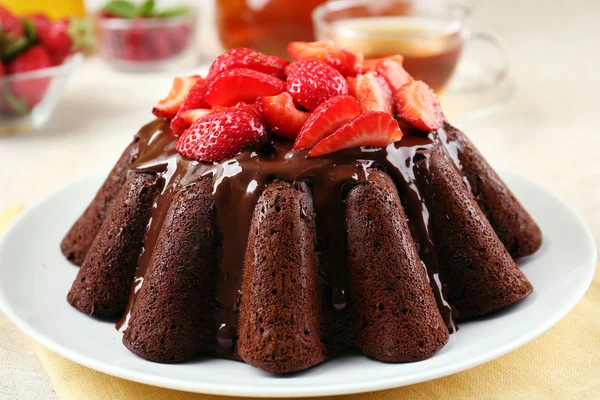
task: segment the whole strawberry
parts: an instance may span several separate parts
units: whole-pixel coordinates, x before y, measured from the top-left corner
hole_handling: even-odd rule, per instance
[[[265,129],[257,115],[253,111],[229,109],[213,112],[202,117],[194,122],[180,137],[176,146],[177,151],[185,157],[199,161],[210,162],[219,161],[231,157],[250,144],[257,143],[264,134]]]
[[[3,93],[4,89],[4,84],[0,79],[0,114],[8,112],[5,109],[4,99],[2,95],[1,94]],[[6,74],[6,68],[4,64],[0,60],[0,78]]]
[[[0,5],[0,25],[3,34],[7,34],[13,38],[17,38],[22,36],[24,32],[22,22],[4,6]]]
[[[348,94],[348,85],[345,79],[340,72],[327,64],[313,59],[306,59],[291,64],[288,68],[287,90],[293,97],[294,101],[310,111],[312,111],[325,101],[333,97]]]
[[[40,33],[40,40],[43,46],[47,49],[56,65],[61,64],[64,60],[71,52],[73,48],[73,41],[68,31],[70,22],[69,19],[62,19],[53,23],[44,31]]]
[[[38,36],[39,37],[44,35],[50,27],[52,23],[51,19],[46,15],[42,13],[34,13],[26,16],[27,20],[31,21],[35,29],[35,31]]]
[[[14,74],[47,68],[52,66],[53,62],[45,48],[40,45],[36,45],[21,53],[10,61],[7,66],[7,70],[9,74]],[[45,77],[33,78],[22,80],[14,80],[9,83],[10,89],[13,95],[22,101],[26,102],[28,108],[31,109],[42,100],[50,83],[50,78]]]
[[[54,22],[44,31],[39,33],[40,42],[48,51],[55,65],[60,65],[71,54],[77,51],[88,51],[93,45],[93,31],[87,21],[73,18],[65,18]]]

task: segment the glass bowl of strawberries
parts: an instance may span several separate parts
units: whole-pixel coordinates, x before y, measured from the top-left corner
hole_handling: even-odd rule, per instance
[[[197,10],[187,4],[164,9],[157,9],[154,0],[146,0],[141,4],[129,2],[125,0],[111,0],[97,14],[97,23],[101,56],[112,66],[119,69],[133,71],[148,71],[165,69],[194,52],[193,41],[195,34]]]
[[[54,21],[40,13],[21,16],[15,16],[6,8],[0,5],[0,136],[6,135],[32,132],[42,127],[49,118],[73,70],[82,58],[78,51],[89,49],[93,44],[93,34],[90,24],[84,20],[69,18]]]

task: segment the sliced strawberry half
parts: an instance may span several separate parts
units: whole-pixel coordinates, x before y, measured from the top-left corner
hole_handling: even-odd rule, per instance
[[[397,122],[390,114],[383,112],[370,112],[364,113],[342,126],[332,134],[321,141],[308,153],[307,157],[316,157],[346,149],[367,146],[384,147],[391,143],[397,142],[402,138],[403,134],[399,127]]]
[[[264,128],[258,116],[251,111],[230,109],[215,111],[204,116],[194,122],[179,138],[176,145],[177,151],[185,157],[199,161],[210,162],[219,161],[231,157],[250,144],[257,143],[265,132]]]
[[[398,91],[394,95],[396,102],[396,108],[400,117],[418,129],[428,132],[438,130],[443,126],[444,118],[441,106],[436,94],[428,85],[421,81],[414,81],[404,86]]]
[[[310,111],[314,110],[318,106],[325,101],[333,97],[348,94],[348,85],[341,73],[329,65],[317,60],[311,59],[306,59],[291,64],[287,81],[287,90],[292,96],[295,102]]]
[[[334,132],[343,125],[360,114],[361,110],[358,101],[352,96],[346,95],[334,97],[328,100],[315,109],[302,128],[294,145],[294,149],[298,150],[314,146],[326,137]]]
[[[191,125],[179,116],[181,113],[189,110],[211,108],[204,100],[208,88],[206,79],[199,78],[196,83],[189,92],[187,97],[181,106],[176,116],[172,119],[170,124],[172,132],[175,134],[180,134]]]
[[[385,79],[372,70],[366,73],[357,75],[356,78],[346,78],[349,83],[349,93],[358,99],[362,112],[375,111],[380,111],[393,114],[393,100],[392,93]]]
[[[211,66],[206,77],[207,80],[211,80],[224,71],[239,68],[245,68],[268,74],[281,79],[285,79],[284,69],[290,62],[275,56],[269,56],[248,48],[235,48],[217,57]]]
[[[213,107],[218,106],[222,106],[229,107],[241,102],[253,103],[258,97],[276,95],[284,91],[286,86],[285,82],[270,75],[245,68],[238,68],[223,72],[214,78],[208,89],[205,98],[206,103]]]
[[[175,77],[172,88],[167,97],[159,101],[155,106],[152,111],[154,115],[160,118],[173,118],[176,114],[181,106],[184,102],[193,86],[202,78],[198,76],[190,76],[186,77]]]
[[[309,117],[310,113],[298,110],[295,106],[291,95],[287,91],[276,96],[262,97],[257,100],[257,104],[258,108],[265,120],[267,128],[276,135],[285,139],[292,140],[296,139],[298,134]]]
[[[214,111],[210,109],[191,109],[193,110],[188,110],[179,112],[178,114],[178,118],[180,118],[184,121],[190,126],[197,120],[204,116]]]
[[[327,64],[341,72],[345,76],[354,76],[357,72],[357,68],[362,64],[362,54],[355,54],[341,48],[331,41],[325,41],[305,42],[297,41],[288,43],[288,52],[292,59],[296,61],[307,59],[313,59],[318,60]]]
[[[404,58],[400,55],[392,55],[394,56],[382,57],[383,58],[365,59],[362,63],[362,71],[365,72],[370,71],[374,71],[379,63],[385,60],[390,59],[399,63],[402,65],[403,63]]]
[[[386,58],[380,61],[379,61],[376,67],[376,71],[382,76],[383,76],[389,85],[393,92],[398,91],[401,87],[410,82],[414,80],[403,67],[401,62],[393,58]]]

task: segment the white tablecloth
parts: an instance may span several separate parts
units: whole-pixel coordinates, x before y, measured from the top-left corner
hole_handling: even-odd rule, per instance
[[[474,27],[493,30],[503,35],[509,45],[512,75],[516,82],[518,93],[506,108],[492,117],[464,127],[467,133],[492,163],[506,166],[540,183],[574,206],[588,223],[598,241],[600,237],[600,136],[598,117],[600,86],[600,48],[597,43],[600,36],[600,2],[593,0],[568,1],[518,0],[497,1],[483,0],[475,3]],[[136,75],[115,73],[95,58],[86,61],[73,77],[53,117],[43,132],[28,136],[0,138],[0,210],[14,204],[31,204],[70,181],[106,165],[113,163],[139,127],[152,118],[150,111],[154,102],[164,94],[170,85],[170,74],[148,74]],[[52,387],[24,337],[0,314],[0,399],[55,399]],[[217,47],[211,27],[206,23],[200,35],[206,53],[213,53]],[[209,13],[201,18],[208,23],[212,20]]]

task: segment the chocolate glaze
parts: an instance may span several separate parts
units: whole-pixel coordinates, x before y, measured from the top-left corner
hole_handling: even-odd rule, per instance
[[[222,355],[231,355],[235,346],[239,303],[241,298],[241,281],[249,229],[254,210],[259,197],[267,185],[276,180],[291,182],[306,182],[311,190],[316,216],[320,270],[325,286],[325,298],[334,313],[342,313],[351,300],[347,285],[345,200],[347,192],[356,185],[367,181],[370,169],[382,170],[389,174],[395,183],[407,216],[408,224],[425,268],[440,312],[450,331],[456,331],[455,321],[456,313],[446,300],[446,289],[440,279],[435,249],[429,233],[429,213],[416,183],[420,174],[428,173],[415,162],[428,157],[433,149],[440,147],[460,170],[458,143],[448,139],[443,129],[428,134],[412,132],[406,125],[401,128],[408,133],[401,141],[382,148],[360,148],[345,150],[317,158],[306,158],[307,151],[292,151],[293,143],[277,139],[256,145],[223,162],[209,164],[185,159],[174,149],[178,137],[171,133],[168,123],[157,120],[145,126],[139,133],[141,155],[132,167],[133,171],[158,173],[162,191],[154,206],[127,311],[117,327],[122,330],[127,329],[127,321],[141,285],[162,225],[173,196],[179,189],[207,175],[213,178],[216,221],[219,237],[219,269],[216,288],[217,305],[216,318],[217,339]]]

